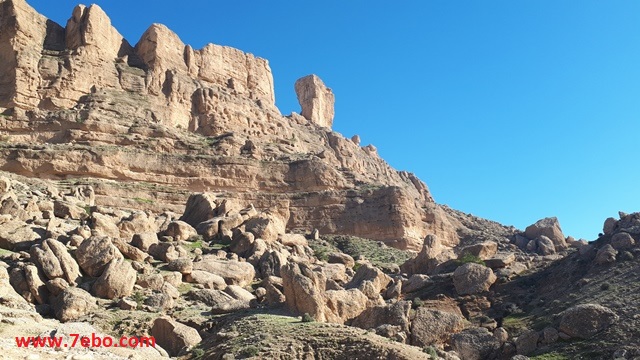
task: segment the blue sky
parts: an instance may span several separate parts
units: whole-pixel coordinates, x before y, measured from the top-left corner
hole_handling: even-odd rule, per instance
[[[372,143],[394,168],[415,172],[430,188],[436,200],[457,209],[521,228],[547,216],[558,216],[565,234],[594,240],[607,217],[617,216],[617,211],[640,211],[640,149],[640,1],[579,1],[535,0],[456,1],[448,0],[390,2],[377,0],[323,1],[242,1],[224,2],[197,0],[187,2],[138,0],[134,1],[95,1],[110,15],[112,22],[133,45],[152,22],[165,23],[187,43],[199,48],[209,42],[236,47],[269,60],[274,75],[277,104],[284,115],[299,109],[292,86],[297,78],[314,72],[336,93],[335,130],[349,137],[359,133],[364,145]],[[31,6],[55,21],[64,24],[77,1],[30,0]]]

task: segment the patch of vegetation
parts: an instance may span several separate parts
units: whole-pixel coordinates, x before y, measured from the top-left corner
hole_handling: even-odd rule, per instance
[[[14,253],[12,251],[0,248],[0,257],[12,254]]]
[[[569,360],[570,358],[564,355],[560,354],[556,352],[552,352],[552,353],[543,354],[538,356],[530,357],[531,360]]]
[[[244,358],[248,358],[257,356],[259,354],[260,350],[257,346],[253,345],[249,345],[240,350],[239,355],[243,357]]]
[[[203,349],[198,347],[194,347],[191,351],[191,358],[196,360],[199,359],[203,358],[205,354],[205,352]]]
[[[412,301],[412,308],[415,309],[416,309],[424,305],[424,304],[423,300],[418,297],[415,297]]]
[[[144,302],[145,298],[143,294],[139,291],[137,291],[132,295],[132,299],[137,303],[137,307],[140,308],[141,308]]]
[[[140,198],[134,198],[133,200],[141,204],[154,204],[154,200],[150,199]]]
[[[188,241],[188,247],[192,250],[198,249],[202,249],[204,245],[204,238],[200,235],[190,237],[187,241]]]
[[[468,254],[465,254],[460,258],[457,261],[458,264],[461,265],[469,263],[474,263],[486,266],[485,262],[481,259],[478,257],[472,254],[466,253]]]
[[[423,352],[429,355],[431,359],[437,359],[439,358],[437,352],[435,348],[431,346],[428,346],[423,348]]]
[[[335,235],[333,236],[324,236],[323,239],[331,246],[355,258],[362,256],[367,259],[373,264],[379,267],[383,267],[389,264],[402,264],[413,255],[409,252],[389,247],[373,240],[350,236]]]
[[[302,322],[307,322],[305,323],[314,322],[315,320],[310,314],[306,313],[305,313],[302,317]]]
[[[514,315],[510,315],[504,318],[502,323],[503,327],[507,332],[516,336],[520,334],[529,328],[531,317],[521,314],[516,314]]]
[[[178,291],[183,295],[188,293],[193,289],[193,285],[189,283],[183,283],[178,287]]]

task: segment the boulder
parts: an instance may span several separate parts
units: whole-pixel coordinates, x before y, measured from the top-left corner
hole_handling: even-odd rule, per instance
[[[94,298],[87,292],[79,288],[73,287],[69,287],[63,291],[60,295],[56,297],[53,303],[54,312],[57,319],[63,322],[74,321],[87,314],[97,307],[95,298]]]
[[[110,216],[97,212],[93,212],[91,216],[91,229],[102,236],[107,236],[111,238],[120,238],[120,231],[116,223],[118,221]]]
[[[415,317],[411,323],[411,345],[422,347],[448,343],[452,335],[465,329],[465,319],[456,314],[421,307],[416,310]]]
[[[595,263],[599,265],[604,265],[613,263],[616,261],[616,257],[618,253],[610,244],[606,244],[600,249],[598,251],[594,260]]]
[[[525,229],[525,236],[530,239],[535,239],[541,236],[546,236],[552,241],[554,245],[557,250],[563,250],[567,248],[564,234],[562,232],[558,219],[555,217],[548,218],[542,219],[533,224],[529,226]]]
[[[285,234],[286,228],[286,222],[280,217],[276,215],[266,214],[250,219],[246,222],[245,227],[246,231],[254,234],[256,238],[262,239],[266,241],[277,241],[280,235]]]
[[[239,286],[235,285],[228,285],[224,290],[224,292],[228,294],[232,297],[237,300],[241,300],[247,303],[257,298],[252,293]]]
[[[249,301],[239,300],[225,292],[220,290],[208,289],[202,289],[200,290],[189,292],[190,299],[202,303],[211,307],[212,314],[222,314],[229,313],[249,308],[250,306]]]
[[[119,239],[113,239],[112,242],[117,249],[122,253],[125,258],[130,259],[134,261],[141,262],[145,262],[150,256],[143,251]]]
[[[466,255],[471,255],[479,258],[483,260],[486,260],[492,257],[497,253],[498,247],[497,243],[493,241],[487,241],[480,243],[463,248],[460,254],[460,257],[464,257]]]
[[[173,260],[168,263],[167,268],[172,271],[176,271],[179,272],[184,275],[190,274],[193,270],[193,261],[189,258],[180,258]]]
[[[36,266],[32,265],[28,265],[24,267],[24,277],[28,286],[29,291],[37,303],[41,305],[47,303],[49,299],[49,292],[44,281],[43,277]]]
[[[621,232],[616,234],[611,237],[611,245],[614,249],[619,251],[622,250],[626,250],[635,247],[635,241],[633,237],[629,234],[625,232]]]
[[[67,201],[57,200],[54,203],[54,213],[55,217],[65,219],[69,219],[82,220],[88,218],[89,216],[85,210],[85,209],[77,205],[71,203]]]
[[[439,238],[435,235],[426,235],[423,245],[422,250],[418,253],[416,257],[410,259],[400,266],[401,271],[411,275],[417,273],[422,274],[431,273],[439,263],[438,258],[443,251],[443,246]]]
[[[302,263],[290,263],[282,267],[281,273],[286,304],[290,311],[296,315],[308,314],[316,320],[323,322],[326,320],[325,311],[325,293],[326,279],[322,273],[313,272],[309,265]]]
[[[0,227],[0,248],[12,251],[19,251],[28,250],[35,242],[41,238],[41,233],[44,233],[44,229],[39,227],[27,225],[25,222],[13,220],[12,221],[4,222]]]
[[[614,218],[610,217],[605,220],[603,227],[603,231],[604,235],[612,235],[615,230],[618,221]]]
[[[225,281],[221,276],[206,271],[196,270],[192,270],[189,274],[185,275],[185,280],[189,283],[193,283],[202,285],[206,289],[214,289],[221,290],[225,289],[227,285]]]
[[[113,259],[107,266],[103,273],[96,281],[93,286],[93,291],[96,296],[109,299],[114,299],[132,295],[137,276],[136,271],[132,268],[131,264],[123,259]]]
[[[619,316],[609,309],[603,306],[596,304],[580,304],[572,307],[564,311],[561,318],[559,330],[571,337],[578,338],[587,339],[604,330],[618,321]]]
[[[385,324],[399,326],[403,332],[409,333],[411,305],[411,302],[407,301],[398,301],[393,304],[377,305],[369,308],[364,311],[351,322],[351,326],[358,327],[364,329],[373,329]]]
[[[345,285],[345,289],[349,289],[356,288],[363,292],[370,300],[378,300],[382,291],[384,291],[391,281],[391,278],[375,266],[369,264],[365,264],[359,267],[351,281]]]
[[[282,244],[286,246],[308,246],[308,242],[304,235],[298,234],[281,234],[278,239],[278,241]]]
[[[497,278],[491,269],[482,265],[474,263],[467,263],[457,268],[453,274],[453,282],[456,290],[459,295],[468,295],[480,293],[489,289],[497,279]]]
[[[326,307],[324,311],[326,321],[329,322],[343,324],[348,320],[355,318],[363,312],[367,307],[368,300],[367,296],[357,289],[350,289],[348,290],[326,290],[325,295]]]
[[[471,328],[451,336],[451,345],[453,350],[457,352],[462,359],[467,360],[478,360],[491,358],[500,347],[499,341],[485,328]]]
[[[148,252],[150,247],[155,244],[159,243],[158,235],[155,233],[146,232],[146,233],[135,234],[131,242],[131,245],[136,247],[144,252]]]
[[[214,194],[208,193],[198,193],[196,194],[191,194],[187,202],[185,210],[180,220],[185,222],[193,227],[197,227],[201,223],[215,217],[215,211],[217,207],[216,198]]]
[[[232,285],[247,286],[252,282],[255,276],[255,268],[249,263],[230,260],[223,260],[219,259],[214,255],[204,255],[203,260],[193,264],[193,270],[200,270],[210,272],[223,278],[227,284]]]
[[[425,287],[434,283],[430,276],[421,274],[414,274],[407,280],[402,282],[402,293],[409,293],[417,291]]]
[[[553,241],[549,238],[546,236],[542,235],[535,239],[536,245],[536,249],[535,251],[539,254],[544,256],[547,255],[552,255],[556,253],[556,248]]]
[[[334,263],[346,265],[344,266],[348,268],[353,268],[355,264],[354,258],[347,254],[336,252],[330,254],[329,253],[327,262],[330,263]]]
[[[167,263],[177,259],[180,257],[180,254],[176,248],[172,243],[166,242],[159,242],[161,243],[152,244],[149,248],[149,253],[152,257],[156,259]]]
[[[87,274],[92,277],[99,277],[107,266],[112,260],[123,259],[123,256],[118,249],[114,246],[109,237],[91,237],[81,243],[75,253],[76,258],[81,269]]]
[[[197,330],[188,326],[179,323],[168,316],[156,318],[151,329],[151,334],[162,348],[165,349],[170,356],[178,356],[186,354],[193,347],[202,341],[202,339]]]
[[[183,221],[174,221],[169,224],[165,232],[165,236],[172,236],[175,241],[185,241],[189,239],[198,235],[196,231],[192,226],[187,223]]]
[[[516,350],[518,354],[523,355],[527,355],[531,353],[536,350],[537,346],[540,336],[538,332],[533,330],[528,330],[519,335],[515,341]]]

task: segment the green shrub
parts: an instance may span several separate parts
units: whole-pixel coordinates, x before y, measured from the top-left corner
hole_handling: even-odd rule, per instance
[[[302,316],[302,322],[314,322],[315,320],[310,314],[306,313]]]
[[[461,265],[469,263],[474,263],[482,265],[486,265],[484,261],[478,257],[472,254],[467,253],[457,260],[458,264]]]
[[[416,309],[424,305],[424,301],[418,297],[415,297],[412,301],[412,308]]]
[[[198,359],[202,358],[205,354],[205,352],[203,349],[199,348],[196,347],[191,350],[191,354],[193,359]]]
[[[248,345],[240,351],[239,355],[246,358],[254,357],[258,355],[260,351],[260,349],[256,346],[252,345]]]
[[[429,355],[431,359],[438,359],[438,355],[436,350],[435,348],[431,346],[428,346],[423,348],[423,352]]]

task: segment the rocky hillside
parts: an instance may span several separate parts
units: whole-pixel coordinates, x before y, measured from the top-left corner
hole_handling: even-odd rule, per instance
[[[334,95],[316,75],[305,76],[293,84],[302,112],[283,116],[276,107],[272,75],[267,61],[235,49],[211,44],[194,50],[164,25],[152,24],[134,46],[122,37],[99,6],[76,6],[64,27],[45,18],[22,0],[0,0],[0,228],[0,357],[73,359],[156,358],[213,359],[524,359],[633,358],[637,356],[637,266],[640,214],[624,214],[606,221],[602,237],[593,243],[564,236],[557,218],[544,218],[522,231],[436,204],[426,185],[410,173],[395,171],[379,157],[373,145],[361,146],[358,136],[348,139],[332,131]],[[158,343],[148,348],[61,347],[17,348],[14,336],[68,337],[75,333],[84,335],[154,337]]]

